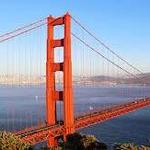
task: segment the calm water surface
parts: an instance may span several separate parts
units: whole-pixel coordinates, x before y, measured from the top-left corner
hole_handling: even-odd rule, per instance
[[[31,87],[0,87],[0,129],[3,130],[13,131],[38,124],[40,124],[45,121],[45,90],[44,86],[40,86],[36,87],[35,86]],[[93,126],[79,131],[86,134],[93,134],[100,140],[106,143],[111,147],[114,143],[123,142],[134,142],[138,144],[146,144],[146,145],[150,144],[150,107],[145,108],[114,119]],[[97,108],[104,108],[109,106],[118,104],[133,100],[136,98],[140,98],[145,96],[150,97],[150,87],[130,86],[121,86],[109,87],[102,86],[98,87],[74,87],[74,98],[75,114],[76,116],[88,111],[88,112],[92,111]],[[62,104],[59,102],[57,106],[58,112],[58,119],[62,119]]]

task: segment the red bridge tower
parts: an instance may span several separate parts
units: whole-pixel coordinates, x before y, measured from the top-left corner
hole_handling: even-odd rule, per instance
[[[63,101],[64,119],[64,140],[66,140],[66,136],[69,134],[73,133],[75,131],[74,124],[73,102],[72,78],[72,72],[71,51],[71,18],[68,12],[67,14],[62,17],[56,18],[54,18],[51,16],[47,18],[47,52],[46,73],[46,115],[47,125],[55,125],[57,120],[56,111],[56,102],[57,100],[62,101]],[[55,72],[57,72],[58,71],[62,71],[63,73],[63,91],[56,91],[55,86]],[[63,47],[63,53],[64,61],[58,63],[54,61],[54,52],[56,47]],[[54,39],[54,27],[59,25],[64,25],[64,38],[62,39]],[[53,146],[57,144],[57,140],[55,138],[51,137],[50,136],[48,143],[49,146]]]

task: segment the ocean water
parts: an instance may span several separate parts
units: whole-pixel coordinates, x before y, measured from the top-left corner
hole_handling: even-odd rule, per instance
[[[117,118],[110,120],[100,124],[95,125],[85,129],[82,129],[80,132],[84,134],[89,134],[94,135],[101,141],[107,144],[111,150],[115,143],[135,143],[139,145],[149,145],[150,147],[150,116],[149,118],[150,112],[150,108],[148,107],[143,109],[142,109]]]
[[[123,116],[118,117],[99,124],[94,125],[90,127],[80,130],[79,132],[84,134],[88,134],[95,135],[98,139],[98,140],[103,142],[107,144],[110,150],[111,149],[112,149],[114,144],[117,143],[135,143],[139,145],[149,145],[150,147],[150,107],[145,107],[145,108],[129,113]],[[150,87],[127,86],[126,86],[121,86],[116,87],[105,87],[95,88],[88,90],[85,88],[81,93],[84,91],[90,91],[87,95],[86,99],[85,96],[79,103],[86,101],[90,104],[89,105],[94,107],[97,106],[102,106],[104,107],[110,105],[123,103],[132,100],[145,96],[149,97],[150,95]],[[95,94],[90,94],[93,93]],[[78,98],[81,99],[83,98]]]
[[[45,121],[45,86],[16,87],[0,87],[0,130],[14,131],[33,126],[40,124]],[[90,134],[94,135],[101,141],[105,142],[111,148],[114,143],[127,142],[133,142],[137,144],[141,144],[150,145],[150,107],[148,107],[139,110],[117,118],[83,129],[78,132],[85,134]],[[85,87],[74,87],[74,99],[75,115],[77,116],[85,113],[86,112],[90,113],[95,109],[102,109],[114,105],[127,102],[136,99],[144,97],[150,97],[150,87],[146,86],[137,86],[131,85],[129,86],[122,85],[118,86],[109,86]],[[62,107],[62,103],[58,101],[57,108],[58,112],[57,115],[59,120],[61,120],[63,116],[62,113],[63,112]]]

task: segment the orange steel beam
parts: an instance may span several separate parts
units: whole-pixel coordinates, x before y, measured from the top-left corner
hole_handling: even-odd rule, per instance
[[[55,92],[56,94],[55,87],[55,78],[54,63],[55,65],[54,58],[54,39],[54,31],[53,22],[55,21],[53,17],[51,16],[47,18],[47,54],[46,71],[46,119],[47,125],[52,125],[56,124],[56,101]],[[56,146],[56,140],[53,138],[49,136],[48,141],[48,145]]]
[[[146,99],[142,99],[131,102],[128,102],[128,103],[116,106],[114,106],[105,110],[94,112],[92,114],[88,114],[77,118],[75,120],[75,130],[79,130],[79,129],[87,127],[95,124],[100,123],[113,118],[123,115],[141,108],[148,106],[150,106],[150,98],[144,98]],[[39,128],[35,128],[28,130],[21,131],[15,134],[17,135],[24,141],[26,141],[32,144],[35,144],[44,141],[48,140],[50,136],[51,137],[56,138],[65,134],[65,129],[64,125],[54,125],[52,126],[44,126]]]
[[[71,16],[67,13],[64,17],[64,50],[64,66],[63,70],[64,74],[64,93],[63,91],[64,97],[64,123],[65,131],[64,138],[66,138],[66,135],[70,134],[75,132],[74,121],[74,114],[73,101],[73,97],[72,80],[72,69],[71,52]]]
[[[135,101],[120,105],[116,106],[113,107],[105,110],[101,112],[94,112],[91,114],[90,114],[83,116],[79,117],[76,119],[76,123],[75,125],[76,129],[79,129],[87,127],[93,125],[97,123],[100,123],[108,120],[125,114],[136,110],[150,105],[150,98],[145,98],[147,99],[142,99]]]
[[[71,18],[69,14],[68,13],[62,17],[56,18],[54,18],[51,16],[47,18],[47,52],[46,73],[46,118],[47,124],[48,126],[53,125],[55,125],[57,121],[56,114],[57,110],[56,109],[56,101],[60,100],[63,102],[64,112],[64,130],[63,135],[65,140],[67,135],[73,133],[75,130],[74,123],[73,104],[73,100],[72,79],[72,72],[71,51]],[[56,88],[55,81],[55,72],[58,71],[62,71],[63,73],[63,91],[56,91],[55,86]],[[63,47],[64,61],[65,62],[58,62],[58,63],[54,61],[54,52],[56,47]],[[64,25],[64,38],[62,39],[54,39],[54,27],[58,25]],[[49,134],[48,142],[48,146],[51,147],[55,146],[57,141],[54,137]]]

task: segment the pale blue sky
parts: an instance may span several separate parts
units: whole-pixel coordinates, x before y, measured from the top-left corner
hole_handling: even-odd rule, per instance
[[[86,0],[40,0],[1,0],[0,5],[0,34],[1,34],[7,31],[10,31],[16,27],[22,25],[27,24],[39,18],[47,16],[51,14],[55,16],[63,15],[68,10],[72,15],[78,19],[98,37],[110,45],[119,54],[137,67],[145,71],[145,72],[150,71],[150,0],[94,0],[90,1]]]

